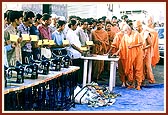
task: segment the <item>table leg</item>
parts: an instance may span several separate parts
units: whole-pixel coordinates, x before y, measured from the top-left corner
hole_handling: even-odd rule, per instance
[[[113,79],[113,87],[115,87],[116,77],[116,72],[117,62],[114,62],[114,63],[113,76],[114,76]]]
[[[83,78],[83,87],[86,86],[87,76],[87,70],[88,60],[84,60],[84,65]]]
[[[88,83],[92,82],[91,81],[91,77],[92,69],[92,60],[89,60],[89,64],[88,69],[89,67],[88,74]]]
[[[113,81],[115,76],[113,72],[114,71],[114,67],[115,63],[114,65],[115,62],[114,61],[110,61],[110,75],[109,86],[109,90],[112,91],[113,89],[114,84],[113,83],[115,82]]]

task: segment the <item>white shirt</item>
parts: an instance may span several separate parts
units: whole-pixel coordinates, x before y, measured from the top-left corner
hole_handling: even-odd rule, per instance
[[[76,32],[71,29],[69,29],[67,33],[66,39],[69,40],[70,44],[70,45],[73,44],[78,47],[79,47],[80,49],[81,45],[79,38],[76,34]],[[67,48],[67,52],[68,56],[72,57],[70,58],[72,59],[76,59],[81,57],[81,53],[75,49],[71,46],[70,47]]]

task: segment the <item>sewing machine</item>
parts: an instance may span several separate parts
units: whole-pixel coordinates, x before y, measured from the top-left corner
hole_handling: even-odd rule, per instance
[[[24,83],[24,67],[22,65],[21,66],[17,60],[16,65],[17,66],[7,67],[4,68],[5,72],[4,75],[5,73],[6,78],[5,79],[6,81],[5,81],[7,85],[7,78],[8,79],[14,78],[15,74],[14,76],[13,71],[17,72],[16,73],[16,78],[17,76],[16,83]]]
[[[69,67],[71,64],[71,58],[67,55],[65,56],[64,56],[62,60],[63,60],[63,67],[65,68],[69,68]]]
[[[43,54],[41,60],[35,60],[34,63],[36,63],[38,67],[38,73],[40,74],[47,75],[49,72],[50,61],[45,57],[44,56]]]
[[[52,59],[51,60],[51,70],[60,71],[61,69],[62,61],[62,57],[58,56],[57,56]],[[53,68],[55,69],[52,69]]]
[[[31,79],[37,79],[38,77],[38,66],[35,62],[31,60],[29,64],[25,65],[24,66],[24,74],[26,75],[30,74],[31,75]]]

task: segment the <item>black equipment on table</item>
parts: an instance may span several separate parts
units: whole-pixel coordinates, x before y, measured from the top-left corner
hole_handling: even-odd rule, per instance
[[[40,60],[41,56],[41,49],[39,48],[34,48],[32,51],[33,59],[36,60]]]
[[[20,62],[18,61],[17,60],[16,65],[15,67],[10,67],[6,68],[6,73],[5,71],[6,75],[6,79],[7,77],[9,79],[13,77],[13,72],[11,71],[16,71],[17,75],[16,74],[17,78],[16,83],[24,83],[24,68],[21,64],[20,66]]]
[[[49,69],[50,63],[48,59],[43,55],[42,54],[42,59],[40,60],[34,61],[38,66],[38,73],[45,75],[47,75],[49,73]]]
[[[36,63],[32,63],[27,67],[32,69],[32,73],[31,78],[33,79],[37,79],[38,77],[38,65]]]
[[[41,64],[43,69],[43,74],[46,75],[49,73],[49,68],[50,64],[49,60],[42,55],[42,60]]]
[[[38,77],[38,66],[32,59],[28,59],[30,60],[30,63],[26,65],[24,65],[24,73],[28,75],[29,74],[31,74],[31,79],[37,79]],[[21,63],[20,64],[21,66]]]
[[[51,60],[51,66],[53,69],[53,66],[55,71],[60,71],[61,69],[62,62],[62,58],[59,56],[55,56],[57,57],[53,57],[55,58]]]
[[[63,64],[64,68],[69,68],[69,67],[71,64],[71,58],[67,55],[63,57]]]
[[[32,56],[32,50],[26,48],[28,47],[24,46],[23,45],[22,52],[22,64],[29,64],[29,59],[32,58],[33,54]]]

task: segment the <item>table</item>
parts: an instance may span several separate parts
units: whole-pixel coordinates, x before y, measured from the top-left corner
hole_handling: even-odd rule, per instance
[[[91,81],[92,64],[92,60],[99,60],[110,61],[110,70],[109,85],[109,90],[112,91],[114,86],[115,86],[116,70],[116,66],[115,62],[118,62],[119,58],[118,57],[116,58],[108,58],[108,56],[106,55],[95,55],[97,56],[90,57],[86,57],[82,56],[81,59],[84,59],[84,64],[83,79],[83,88],[86,84],[87,79],[89,84]],[[89,67],[88,64],[88,60],[89,62]],[[87,71],[88,69],[88,73]]]
[[[23,81],[25,82],[20,84],[12,82],[8,83],[7,87],[5,87],[3,91],[4,95],[4,110],[7,111],[14,111],[19,110],[26,111],[44,111],[49,110],[47,111],[56,110],[67,110],[71,107],[75,107],[74,96],[74,89],[76,85],[76,79],[74,73],[75,72],[81,68],[77,66],[71,66],[68,68],[61,68],[61,71],[49,71],[49,75],[44,75],[40,74],[38,75],[38,79],[26,79]],[[15,81],[16,78],[11,78],[11,82],[13,80]]]
[[[14,83],[8,83],[8,86],[4,88],[3,92],[5,93],[3,94],[11,93],[9,92],[16,91],[28,88],[28,87],[32,87],[41,83],[44,83],[53,79],[56,78],[60,77],[60,76],[75,72],[76,71],[80,69],[78,66],[71,66],[68,68],[61,68],[61,71],[49,71],[49,74],[47,75],[40,74],[38,75],[38,79],[25,79],[24,83],[19,84],[17,83],[12,82]],[[11,78],[11,81],[16,81],[15,79],[17,78]]]

